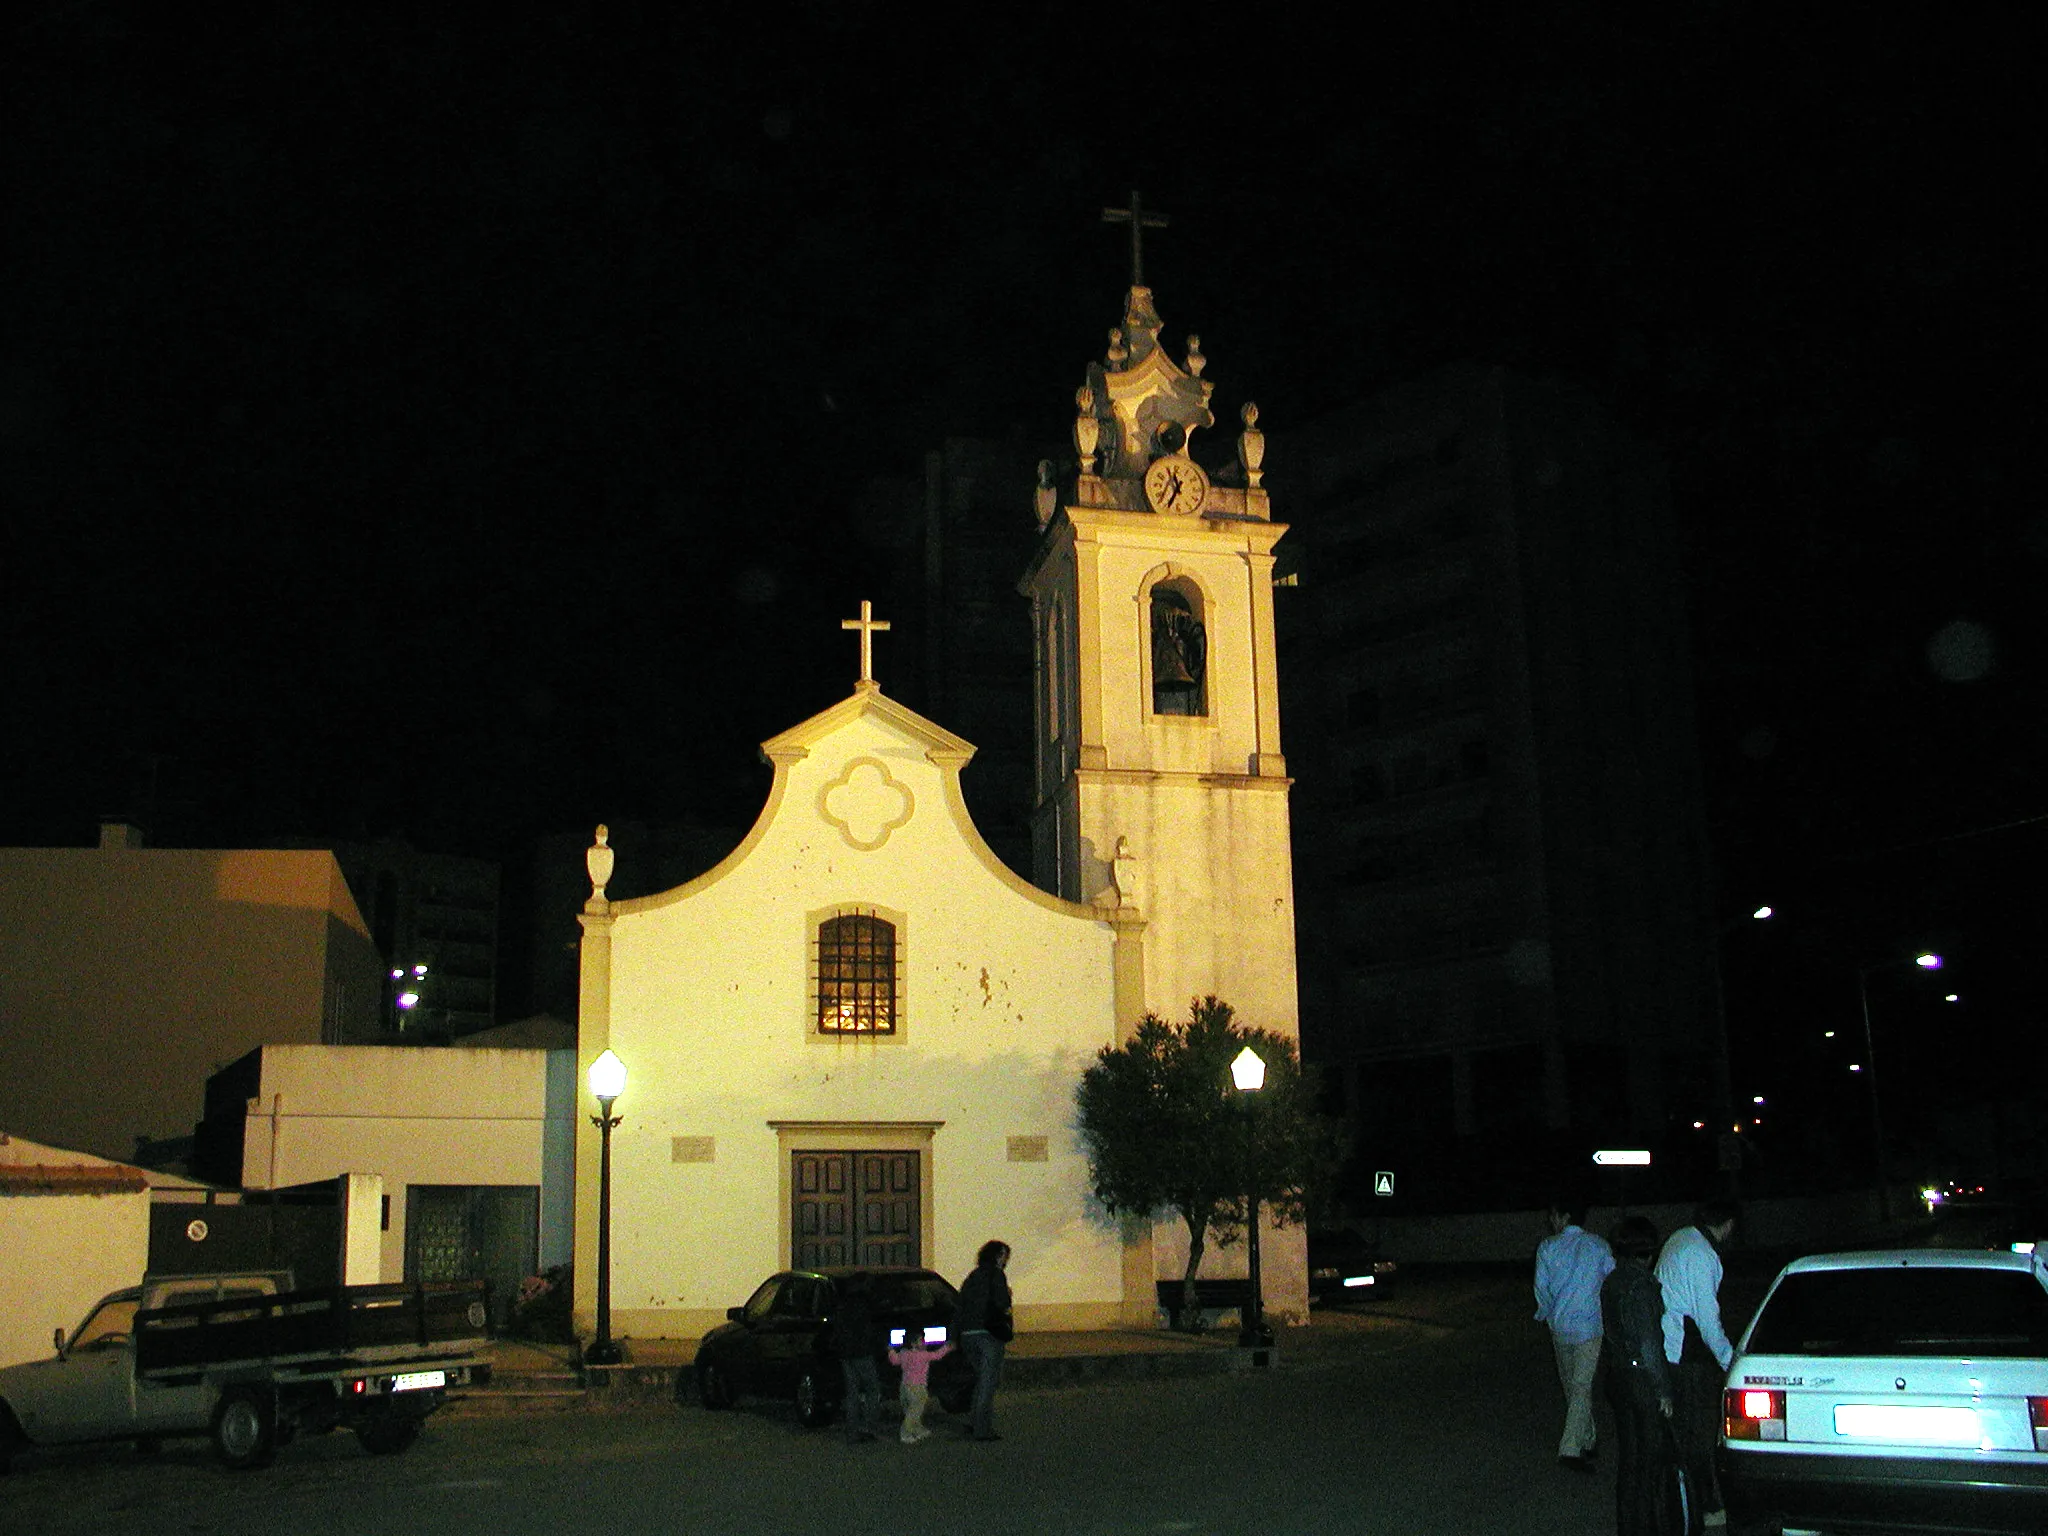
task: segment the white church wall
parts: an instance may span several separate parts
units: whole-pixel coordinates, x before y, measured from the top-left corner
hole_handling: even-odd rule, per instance
[[[614,1148],[612,1326],[620,1336],[694,1337],[791,1256],[787,1177],[793,1149],[884,1145],[923,1150],[925,1264],[959,1280],[982,1240],[999,1236],[1014,1247],[1011,1271],[1022,1327],[1107,1325],[1122,1306],[1122,1245],[1115,1227],[1093,1204],[1074,1123],[1073,1087],[1100,1047],[1116,1039],[1113,929],[1100,915],[1039,893],[1005,870],[974,834],[949,773],[897,724],[868,715],[837,722],[784,761],[782,790],[740,854],[689,887],[611,906],[608,1043],[629,1069]],[[855,905],[900,919],[901,1017],[895,1037],[834,1037],[818,1033],[811,970],[817,914]],[[586,1021],[585,1060],[601,1049]]]
[[[1231,1004],[1244,1024],[1295,1037],[1298,1033],[1294,913],[1290,865],[1273,860],[1272,849],[1287,847],[1288,808],[1285,793],[1207,786],[1195,781],[1179,780],[1150,785],[1103,784],[1091,806],[1097,824],[1128,838],[1143,886],[1140,904],[1146,913],[1147,1005],[1167,1018],[1185,1019],[1191,998],[1212,993]],[[1192,845],[1211,850],[1206,860],[1176,857],[1177,850]]]

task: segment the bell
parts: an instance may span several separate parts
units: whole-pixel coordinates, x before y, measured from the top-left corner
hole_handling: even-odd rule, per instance
[[[1178,648],[1169,648],[1161,659],[1162,664],[1155,680],[1158,687],[1177,689],[1191,688],[1195,682],[1193,675],[1187,670]]]

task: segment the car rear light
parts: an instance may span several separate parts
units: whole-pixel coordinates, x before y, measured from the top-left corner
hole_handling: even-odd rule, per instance
[[[1728,1440],[1781,1441],[1786,1440],[1785,1393],[1779,1390],[1730,1389],[1725,1392],[1725,1436]]]
[[[361,1378],[351,1379],[348,1385],[351,1395],[359,1396],[367,1394],[367,1382]]]
[[[2048,1451],[2048,1396],[2030,1396],[2027,1401],[2034,1447],[2038,1451]]]

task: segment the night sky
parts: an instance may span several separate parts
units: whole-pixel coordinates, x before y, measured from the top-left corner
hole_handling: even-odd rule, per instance
[[[1146,249],[1171,346],[1200,330],[1222,413],[1257,398],[1281,495],[1287,428],[1450,360],[1477,359],[1580,380],[1665,457],[1682,526],[1716,862],[1729,908],[1770,898],[1801,918],[1802,997],[1854,995],[1841,967],[1940,942],[1998,979],[1976,1028],[2002,1041],[2036,1028],[2048,724],[2041,604],[2048,526],[2039,480],[2040,257],[2023,230],[2048,178],[2025,7],[1892,8],[1788,21],[1785,6],[1693,4],[1617,28],[1599,6],[1357,9],[1348,41],[1239,10],[1212,24],[1102,8],[907,26],[898,7],[727,8],[336,15],[310,4],[188,9],[46,0],[13,11],[0,44],[0,556],[5,574],[0,843],[89,844],[101,817],[137,818],[166,847],[402,832],[423,848],[519,861],[535,835],[642,817],[746,825],[768,781],[753,744],[845,694],[855,656],[837,621],[904,580],[903,554],[872,515],[877,478],[910,479],[946,435],[1009,437],[1058,451],[1082,369],[1119,315],[1127,247],[1099,213],[1136,186],[1173,221]],[[1771,965],[1731,950],[1731,1004],[1769,1017]]]

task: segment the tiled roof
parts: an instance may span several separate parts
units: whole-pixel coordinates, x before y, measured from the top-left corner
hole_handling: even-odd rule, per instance
[[[148,1187],[147,1179],[140,1170],[118,1165],[0,1165],[0,1196],[73,1195],[99,1195],[145,1191]]]

